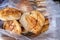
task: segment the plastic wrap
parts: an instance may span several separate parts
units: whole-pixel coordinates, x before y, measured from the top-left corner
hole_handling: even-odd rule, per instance
[[[47,1],[41,2],[41,3],[48,4],[46,5],[46,10],[45,9],[46,13],[45,12],[43,14],[45,13],[46,15],[45,16],[47,16],[49,18],[49,22],[50,24],[49,24],[49,29],[45,32],[34,38],[32,38],[32,39],[28,38],[29,37],[23,36],[22,34],[21,36],[12,33],[8,31],[5,31],[6,30],[0,29],[0,31],[1,33],[9,36],[15,38],[16,40],[60,40],[56,37],[56,17],[53,16],[57,13],[54,14],[55,10],[51,8],[53,7],[54,3],[51,0],[46,0]],[[20,0],[16,0],[16,2],[13,0],[11,1],[11,0],[9,1],[9,3],[8,3],[8,7],[12,7],[20,10],[19,7],[17,6],[17,4]],[[34,9],[37,9],[36,5],[33,6],[33,5],[32,6]],[[33,2],[34,0],[32,0]],[[38,10],[41,11],[41,10]],[[29,6],[31,8],[30,6]],[[46,13],[48,13],[46,14]],[[31,1],[31,0],[30,0]],[[32,10],[32,9],[31,9]],[[29,10],[30,11],[30,10]],[[48,14],[48,15],[47,15]]]
[[[5,1],[1,0],[3,2],[1,3],[0,4],[0,9],[1,9],[7,6],[7,5],[9,1],[10,0],[3,0]]]

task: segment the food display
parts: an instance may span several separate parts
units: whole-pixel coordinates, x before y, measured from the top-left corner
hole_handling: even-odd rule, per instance
[[[48,29],[48,26],[49,26],[49,21],[48,21],[48,18],[45,18],[43,14],[36,10],[34,10],[30,12],[26,12],[25,13],[21,11],[18,10],[13,8],[5,8],[5,9],[1,10],[0,15],[1,17],[0,19],[4,21],[4,24],[3,24],[3,29],[13,32],[19,35],[21,34],[27,34],[28,32],[33,33],[33,35],[37,35],[45,31]],[[22,31],[23,29],[24,31]],[[17,20],[19,20],[17,21]],[[24,27],[22,28],[22,27]],[[2,18],[2,19],[1,18]]]
[[[2,20],[4,23],[3,23],[3,28],[4,30],[7,30],[18,35],[24,35],[25,36],[27,35],[27,36],[36,36],[45,32],[46,31],[48,30],[49,27],[49,20],[46,14],[44,11],[46,11],[46,5],[41,3],[42,1],[44,1],[44,0],[34,0],[34,3],[33,4],[35,4],[35,7],[37,7],[36,9],[33,9],[33,7],[30,5],[31,4],[30,2],[32,2],[32,1],[29,2],[25,0],[21,1],[21,3],[18,3],[16,5],[17,8],[13,8],[13,7],[6,7],[6,8],[4,8],[4,9],[0,10],[0,20]],[[44,12],[45,14],[41,13]],[[18,9],[18,8],[20,8]],[[19,5],[20,5],[20,6]]]

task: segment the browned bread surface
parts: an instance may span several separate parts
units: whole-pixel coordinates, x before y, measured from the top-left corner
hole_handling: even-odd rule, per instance
[[[3,28],[6,30],[10,31],[19,35],[20,35],[22,31],[21,30],[21,25],[15,20],[9,20],[5,22],[4,23]]]

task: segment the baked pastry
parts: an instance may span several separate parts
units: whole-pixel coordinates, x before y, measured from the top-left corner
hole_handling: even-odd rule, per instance
[[[45,23],[43,27],[42,28],[41,33],[42,33],[48,30],[49,26],[49,21],[47,17],[45,20]]]
[[[9,20],[5,22],[4,21],[3,29],[10,31],[19,35],[20,35],[22,31],[21,30],[21,25],[15,20]]]
[[[17,3],[16,6],[16,7],[24,12],[29,12],[34,8],[32,8],[30,3],[29,0],[19,0],[21,1]]]
[[[22,15],[21,11],[18,10],[13,8],[4,8],[6,9],[2,9],[0,12],[0,19],[4,21],[11,20],[18,20],[21,16]]]
[[[25,30],[23,33],[26,33],[31,32],[35,34],[38,34],[42,28],[43,24],[44,26],[45,20],[45,19],[43,15],[38,11],[34,10],[34,11],[29,12],[31,13],[24,13],[21,17],[20,21]]]

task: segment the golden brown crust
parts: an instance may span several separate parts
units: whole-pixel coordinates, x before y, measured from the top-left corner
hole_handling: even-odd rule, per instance
[[[45,20],[45,24],[42,29],[41,32],[42,33],[48,30],[49,26],[49,21],[47,17]]]
[[[49,26],[49,24],[45,25],[44,25],[41,31],[41,33],[42,33],[48,30]]]
[[[38,11],[34,10],[35,11],[31,11],[28,15],[26,14],[22,16],[20,21],[23,26],[25,29],[25,31],[28,31],[25,33],[30,32],[31,32],[37,35],[40,31],[41,30],[43,25],[44,25],[45,21],[45,17]],[[25,25],[26,25],[26,26],[25,27]]]
[[[4,21],[11,20],[18,20],[20,17],[22,13],[20,13],[22,12],[18,10],[13,8],[6,8],[0,11],[0,19]]]
[[[19,35],[21,34],[21,25],[15,20],[9,20],[5,22],[4,23],[3,28],[6,30],[8,30]]]
[[[41,30],[42,26],[40,26],[39,22],[38,22],[32,17],[28,18],[30,17],[27,18],[28,24],[28,29],[29,31],[34,33],[35,34],[36,34]]]
[[[35,27],[29,32],[23,35],[25,35],[31,37],[29,36],[34,37],[38,36],[38,35],[43,33],[48,30],[49,26],[49,22],[48,18],[45,18],[45,23],[43,27],[42,27],[40,31],[39,28],[40,30],[39,26],[38,28],[39,24],[35,25],[37,26]],[[38,32],[38,30],[39,30],[39,31]],[[35,35],[35,33],[36,33],[36,34]]]
[[[45,22],[45,17],[41,14],[43,13],[38,12],[40,11],[35,10],[31,12],[31,15],[34,19],[35,17],[36,22],[37,20],[41,26],[43,26]]]

